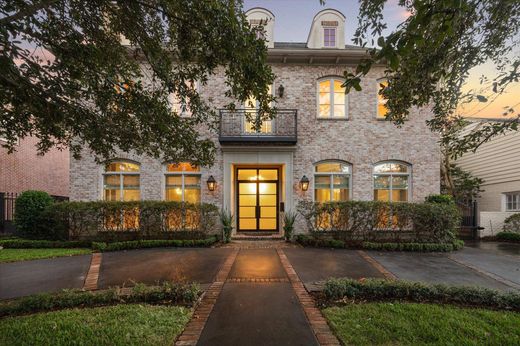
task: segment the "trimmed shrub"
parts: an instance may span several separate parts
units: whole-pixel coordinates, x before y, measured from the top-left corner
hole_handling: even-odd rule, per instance
[[[454,203],[394,203],[374,201],[352,201],[321,203],[305,201],[298,204],[298,212],[303,216],[311,233],[318,234],[329,234],[335,238],[349,243],[366,241],[373,242],[390,242],[451,243],[456,239],[455,234],[461,220],[459,211]]]
[[[360,281],[344,278],[338,279],[330,279],[325,283],[324,292],[326,299],[333,300],[355,299],[362,300],[385,301],[409,301],[421,303],[441,303],[439,304],[451,303],[469,306],[488,307],[498,309],[504,309],[516,311],[520,311],[520,294],[515,292],[510,292],[504,293],[494,290],[476,287],[450,286],[441,284],[431,285],[417,282],[397,281],[390,281],[379,279],[368,279]]]
[[[0,240],[0,246],[7,248],[63,248],[90,248],[92,244],[90,241],[60,241],[38,240],[14,239],[9,240]]]
[[[512,232],[520,234],[520,213],[516,213],[508,217],[504,220],[503,230],[506,232]]]
[[[149,239],[196,239],[205,238],[209,234],[217,231],[218,208],[211,204],[196,204],[180,202],[160,201],[142,201],[128,202],[97,201],[93,202],[69,202],[57,203],[47,208],[47,215],[55,221],[54,228],[67,230],[70,239],[86,239],[105,242],[114,241]]]
[[[520,233],[503,231],[496,234],[495,238],[497,239],[495,240],[514,242],[520,242]]]
[[[431,194],[425,198],[425,202],[428,203],[448,204],[454,204],[455,202],[452,196],[451,195],[443,194]]]
[[[92,245],[93,250],[103,252],[127,250],[144,248],[167,247],[208,247],[216,243],[218,240],[216,236],[213,236],[206,239],[188,240],[144,240],[120,242],[107,243],[103,242],[93,242]]]
[[[62,239],[63,235],[55,234],[54,230],[42,227],[42,217],[46,209],[55,203],[52,198],[48,193],[41,191],[29,190],[22,193],[16,198],[15,207],[15,216],[14,221],[18,231],[25,237],[32,238]]]
[[[33,313],[77,307],[93,307],[120,304],[141,303],[186,305],[191,306],[199,297],[201,293],[199,286],[195,284],[182,284],[165,282],[160,286],[147,286],[140,283],[126,292],[119,288],[115,288],[93,292],[88,292],[76,290],[67,290],[57,293],[47,293],[24,297],[8,301],[0,302],[0,317],[10,316],[22,314]]]

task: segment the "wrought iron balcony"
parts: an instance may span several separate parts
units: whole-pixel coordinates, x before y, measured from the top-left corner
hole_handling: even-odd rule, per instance
[[[261,144],[284,145],[295,145],[297,141],[297,110],[289,109],[278,109],[275,118],[268,121],[264,121],[260,130],[256,131],[253,129],[251,123],[246,119],[246,114],[252,114],[253,119],[256,113],[254,110],[246,110],[245,109],[232,111],[228,110],[220,110],[220,125],[219,140],[221,144]]]

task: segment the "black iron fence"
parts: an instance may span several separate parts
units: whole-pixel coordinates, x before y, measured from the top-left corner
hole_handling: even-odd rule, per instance
[[[478,206],[476,201],[469,201],[467,202],[458,202],[457,204],[462,215],[461,226],[459,232],[459,238],[466,239],[477,239],[477,232],[479,228],[478,221]]]
[[[10,233],[15,231],[14,221],[15,207],[16,199],[19,194],[15,193],[4,192],[0,192],[0,232],[6,233]],[[57,202],[68,201],[69,197],[52,195],[50,196]]]

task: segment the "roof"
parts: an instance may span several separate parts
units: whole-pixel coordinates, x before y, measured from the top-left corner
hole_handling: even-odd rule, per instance
[[[309,49],[307,46],[307,42],[274,42],[274,49]],[[352,49],[365,50],[365,48],[359,47],[361,46],[349,45],[345,45],[345,49]]]
[[[352,45],[345,45],[345,49],[331,48],[308,48],[306,42],[274,42],[274,48],[268,49],[268,62],[273,63],[285,63],[310,64],[357,65],[361,59],[368,57],[368,48],[364,48]]]

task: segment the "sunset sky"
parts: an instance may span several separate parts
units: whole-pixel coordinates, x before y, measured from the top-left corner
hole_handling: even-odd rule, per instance
[[[351,40],[357,26],[357,17],[359,6],[357,0],[326,0],[326,6],[321,6],[318,0],[244,0],[244,6],[246,10],[253,7],[263,7],[269,9],[275,16],[275,40],[285,42],[306,42],[312,19],[317,12],[326,8],[333,8],[342,12],[346,17],[346,33],[345,44],[352,44]],[[499,97],[492,103],[477,103],[468,105],[461,110],[462,115],[477,117],[501,117],[505,107],[517,104],[520,100],[520,82],[508,88],[507,92]],[[398,6],[396,0],[390,0],[385,9],[384,17],[388,26],[387,34],[397,27],[397,25],[406,19],[408,14],[404,9]],[[494,72],[491,63],[475,68],[467,83],[465,89],[479,89],[479,78],[483,74],[492,79]],[[516,106],[517,114],[520,107]]]

